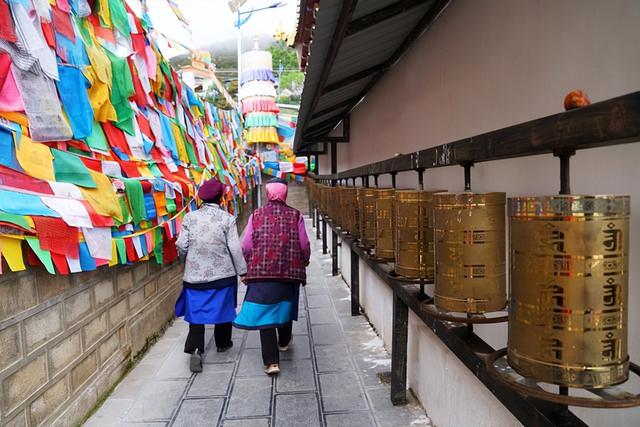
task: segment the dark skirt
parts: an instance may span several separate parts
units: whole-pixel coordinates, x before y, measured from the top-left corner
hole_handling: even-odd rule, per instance
[[[176,317],[183,317],[186,321],[193,324],[217,324],[231,322],[235,319],[236,315],[237,295],[237,283],[233,283],[226,286],[212,289],[195,289],[184,287],[175,305]]]
[[[271,281],[267,282],[259,282],[249,283],[244,302],[240,311],[234,322],[234,326],[243,329],[264,329],[284,326],[294,320],[298,321],[298,307],[300,284],[288,282],[280,282]]]

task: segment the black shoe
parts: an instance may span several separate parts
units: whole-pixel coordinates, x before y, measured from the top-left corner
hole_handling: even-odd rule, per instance
[[[195,373],[199,373],[203,371],[202,360],[203,359],[202,354],[199,350],[195,350],[191,355],[190,360],[190,368],[191,372]]]
[[[217,347],[217,352],[224,352],[228,350],[233,347],[233,342],[231,341],[228,345],[219,347]]]

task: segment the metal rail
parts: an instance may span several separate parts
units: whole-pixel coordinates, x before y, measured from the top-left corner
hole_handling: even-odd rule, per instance
[[[640,141],[640,92],[635,92],[574,110],[564,112],[464,139],[405,154],[345,171],[331,174],[314,176],[316,180],[333,181],[341,179],[381,175],[400,172],[458,165],[550,153],[555,153],[560,156],[577,150],[636,142]]]

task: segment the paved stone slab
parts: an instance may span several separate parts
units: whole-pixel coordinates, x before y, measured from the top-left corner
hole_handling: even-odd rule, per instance
[[[264,365],[262,360],[261,349],[259,348],[248,348],[250,349],[245,349],[241,357],[240,362],[238,369],[237,375],[238,377],[257,376],[263,377],[265,375],[263,371],[264,369]]]
[[[227,418],[235,418],[251,416],[266,416],[270,415],[271,398],[272,388],[272,378],[264,376],[257,378],[237,378],[234,384],[226,415]]]
[[[324,294],[319,294],[321,295],[310,295],[307,297],[308,301],[309,308],[327,307],[331,307],[331,300],[328,295]]]
[[[183,401],[172,427],[207,427],[217,425],[224,403],[224,399],[192,399]]]
[[[315,345],[329,345],[339,343],[343,341],[342,333],[340,327],[336,324],[328,324],[324,325],[311,325],[313,340]]]
[[[316,389],[315,378],[312,361],[309,359],[304,359],[306,360],[281,361],[280,365],[281,371],[276,380],[276,389],[278,393],[300,391],[312,391]]]
[[[335,315],[334,310],[332,306],[325,306],[327,307],[315,308],[309,308],[309,315],[311,325],[320,324],[337,324],[338,322],[337,316]]]
[[[349,370],[353,370],[354,366],[350,359],[350,355],[345,344],[337,344],[336,345],[316,346],[315,349],[315,355],[318,372],[322,373],[333,372],[340,372]]]
[[[226,396],[228,391],[233,372],[233,364],[224,364],[222,365],[206,365],[203,370],[203,372],[197,375],[187,393],[188,397]],[[217,366],[230,366],[230,369],[223,371],[213,371],[210,369]]]
[[[364,392],[355,373],[350,373],[342,373],[320,374],[319,376],[323,406],[324,410],[328,412],[368,409],[368,406],[366,402]]]
[[[220,353],[219,354],[216,350],[214,345],[213,350],[209,350],[205,355],[205,364],[214,363],[227,363],[236,361],[240,355],[240,350],[242,346],[242,341],[234,340],[234,344],[233,347],[224,352]]]
[[[320,427],[319,411],[317,398],[315,393],[311,394],[304,394],[282,395],[276,396],[275,407],[276,408],[275,423],[275,427],[297,427],[301,426],[308,427]]]
[[[307,319],[301,317],[298,321],[294,321],[292,325],[292,331],[293,335],[308,335]]]
[[[269,427],[270,423],[270,419],[266,418],[251,418],[253,419],[230,420],[225,420],[222,427]]]
[[[260,348],[261,347],[260,338],[260,334],[258,330],[249,330],[251,331],[247,331],[247,338],[245,342],[245,348],[250,349],[256,348]]]
[[[133,403],[133,399],[126,399],[110,398],[105,403],[92,417],[88,422],[83,425],[86,427],[110,427],[121,422],[126,415]]]
[[[391,427],[402,427],[410,425],[415,427],[424,426],[432,426],[430,419],[428,418],[419,404],[408,393],[409,403],[405,406],[393,406],[390,401],[389,396],[389,389],[385,387],[381,388],[370,389],[366,391],[374,411],[375,417],[379,425]]]
[[[175,347],[168,357],[164,361],[158,370],[155,377],[158,379],[168,379],[189,378],[193,375],[189,368],[189,363],[190,355],[185,353],[181,345],[180,347]]]
[[[326,415],[326,427],[370,427],[375,425],[375,422],[369,412],[360,412],[356,413],[332,414]]]
[[[280,361],[286,360],[309,359],[311,356],[309,340],[309,336],[294,336],[293,341],[290,345],[290,350],[286,352],[280,352]]]
[[[169,420],[176,409],[185,390],[188,380],[184,379],[176,380],[157,380],[149,382],[142,391],[125,418],[125,422],[145,422],[152,421]]]

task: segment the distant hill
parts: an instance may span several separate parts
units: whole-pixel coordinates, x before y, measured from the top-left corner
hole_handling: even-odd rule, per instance
[[[237,66],[237,38],[231,38],[224,40],[214,42],[200,47],[201,50],[209,51],[213,61],[216,65],[217,73],[221,80],[226,81],[236,78]],[[179,68],[180,66],[189,64],[190,60],[188,53],[171,58],[171,64],[175,67]],[[259,45],[261,49],[266,49],[275,42],[272,36],[266,34],[259,36]],[[254,36],[243,36],[242,43],[243,52],[253,48],[254,40]]]

